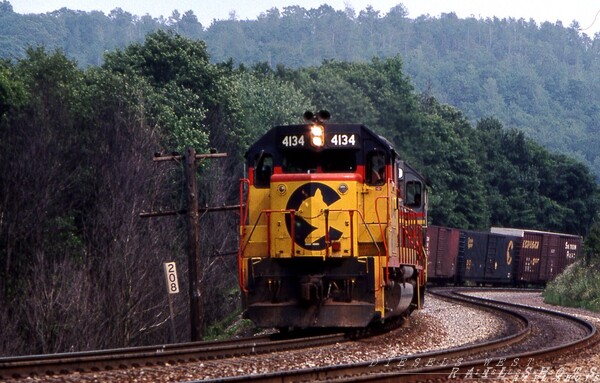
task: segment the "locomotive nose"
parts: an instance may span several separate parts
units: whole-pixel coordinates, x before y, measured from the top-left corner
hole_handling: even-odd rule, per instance
[[[269,202],[271,211],[270,230],[271,256],[281,258],[301,256],[314,257],[349,257],[354,255],[358,237],[352,230],[357,227],[357,215],[353,214],[358,209],[357,194],[359,177],[355,174],[334,175],[328,174],[274,174]]]

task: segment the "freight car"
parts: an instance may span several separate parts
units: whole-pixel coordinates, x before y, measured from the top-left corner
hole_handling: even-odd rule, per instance
[[[582,239],[580,236],[561,233],[554,233],[541,231],[492,227],[490,232],[505,235],[510,235],[515,236],[521,239],[521,243],[519,255],[519,262],[517,266],[517,282],[521,284],[543,284],[553,279],[567,267],[575,261],[582,247]]]
[[[462,284],[466,283],[494,285],[542,285],[551,280],[575,260],[581,248],[582,240],[581,236],[541,231],[492,227],[489,232],[470,231],[431,225],[427,228],[429,282],[434,283],[447,283]]]
[[[245,155],[248,176],[240,182],[240,205],[245,207],[240,213],[239,281],[242,292],[245,317],[251,319],[256,326],[282,329],[320,327],[364,327],[371,323],[404,316],[422,305],[426,280],[426,256],[424,246],[424,228],[427,221],[427,192],[424,178],[400,158],[391,143],[362,124],[330,123],[328,112],[311,113],[307,111],[304,124],[273,127],[256,141]]]

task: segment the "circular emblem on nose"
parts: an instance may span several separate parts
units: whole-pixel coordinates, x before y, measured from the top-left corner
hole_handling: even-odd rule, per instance
[[[297,214],[294,218],[294,241],[301,247],[308,250],[322,250],[326,248],[324,219],[320,217],[312,217],[311,214],[315,212],[324,210],[341,198],[335,190],[325,184],[313,182],[304,184],[298,188],[291,194],[286,206],[288,210],[292,209],[296,210]],[[342,232],[331,226],[327,228],[330,241],[336,241],[341,238]],[[285,218],[288,232],[292,237],[292,220],[289,214]],[[323,234],[315,240],[310,240],[308,237],[315,231]]]

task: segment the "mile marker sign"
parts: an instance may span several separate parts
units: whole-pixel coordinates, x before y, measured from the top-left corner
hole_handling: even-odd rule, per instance
[[[174,294],[179,293],[178,281],[176,269],[176,262],[168,262],[164,263],[164,267],[167,284],[167,289],[169,294]]]

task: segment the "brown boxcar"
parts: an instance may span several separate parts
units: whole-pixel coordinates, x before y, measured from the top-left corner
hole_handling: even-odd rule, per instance
[[[543,284],[553,279],[569,265],[574,262],[582,246],[582,239],[580,236],[542,231],[492,227],[490,232],[495,233],[518,236],[522,238],[522,245],[520,253],[520,263],[517,272],[517,282],[525,284]]]
[[[428,276],[428,280],[435,283],[450,282],[454,282],[456,275],[456,269],[460,231],[457,229],[432,225],[427,228]]]

